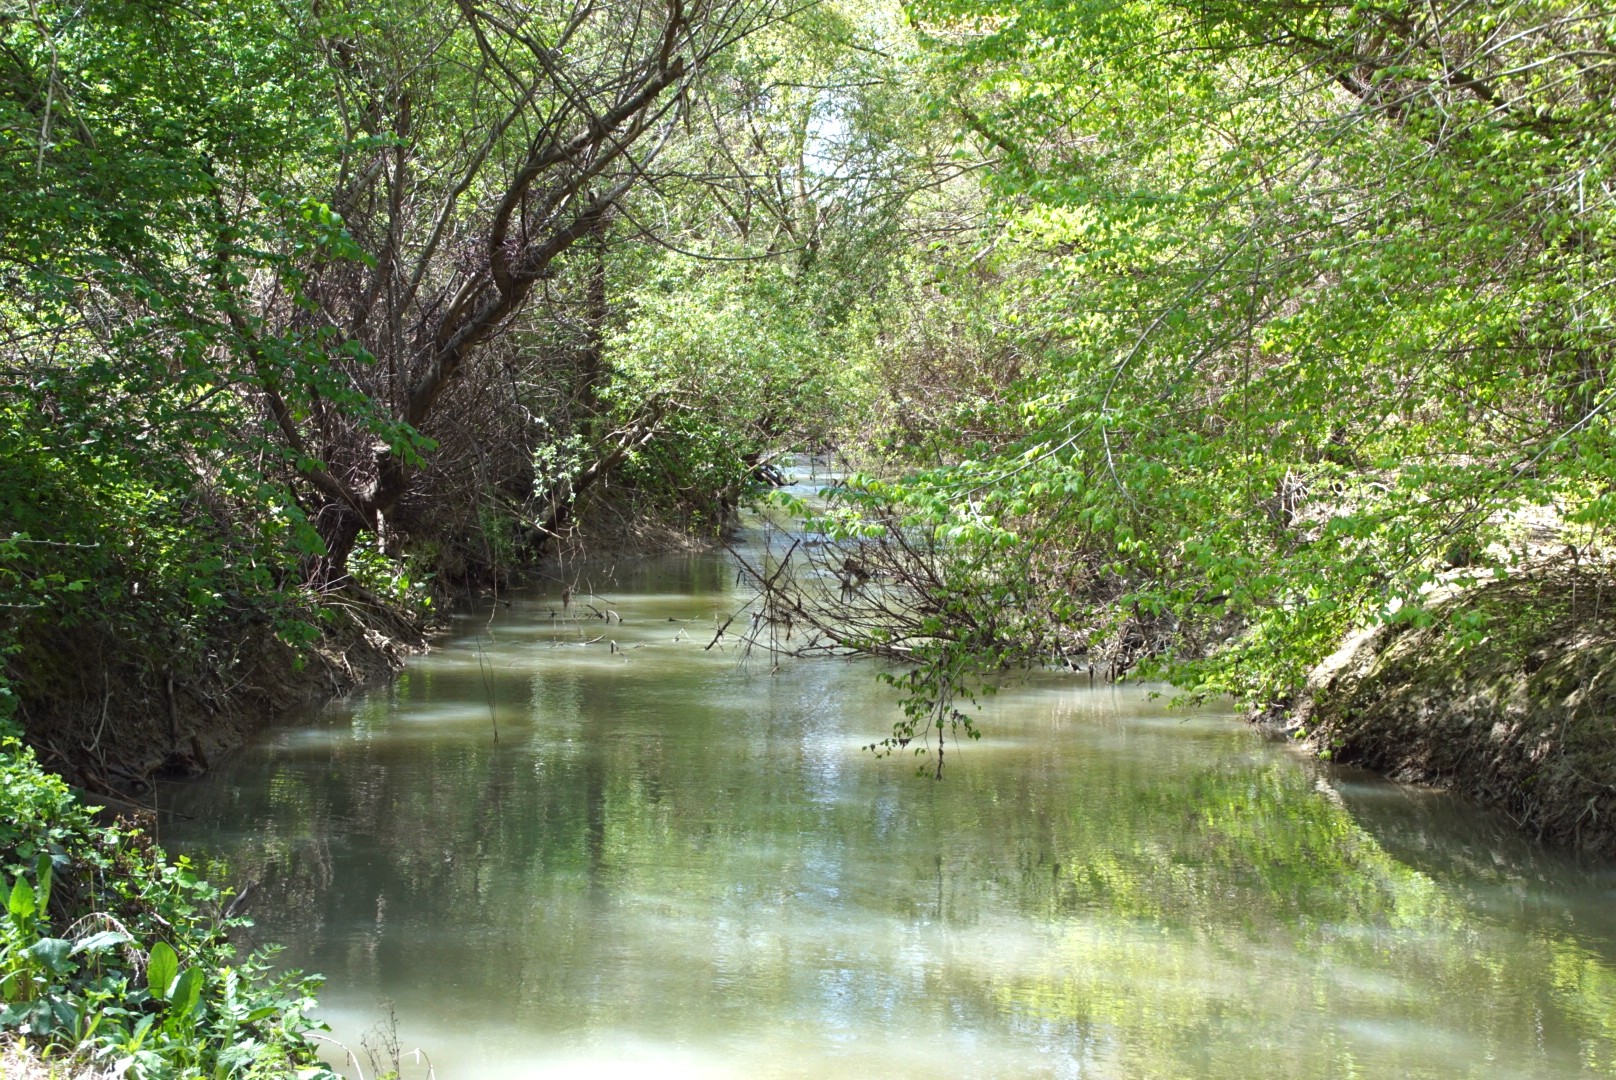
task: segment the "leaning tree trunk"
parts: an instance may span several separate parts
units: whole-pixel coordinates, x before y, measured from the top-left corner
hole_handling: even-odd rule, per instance
[[[348,562],[362,532],[369,528],[369,524],[354,507],[338,502],[331,502],[322,507],[314,518],[315,526],[325,544],[325,552],[310,559],[304,574],[310,586],[321,592],[327,592],[341,587],[349,579]]]
[[[361,535],[377,529],[410,488],[420,459],[377,437],[377,420],[418,432],[449,421],[436,406],[449,386],[524,309],[537,283],[555,273],[554,263],[579,240],[602,234],[626,194],[647,175],[647,166],[677,130],[678,105],[708,58],[765,22],[760,13],[775,0],[735,0],[729,4],[688,6],[684,0],[607,0],[577,7],[564,27],[541,27],[523,5],[495,0],[456,0],[459,28],[447,30],[461,53],[481,54],[480,75],[504,85],[473,100],[508,103],[465,121],[457,164],[424,161],[425,146],[440,146],[422,118],[447,116],[432,70],[448,61],[433,54],[396,65],[396,48],[367,51],[363,39],[332,41],[332,75],[369,109],[352,114],[346,145],[360,147],[344,162],[330,204],[364,257],[315,255],[278,289],[255,288],[233,264],[243,248],[221,241],[215,279],[229,297],[231,320],[251,357],[259,398],[317,510],[313,519],[327,550],[307,567],[314,586],[339,586]],[[312,329],[343,345],[327,355],[344,393],[357,389],[363,400],[344,404],[286,358],[271,337],[308,340]],[[643,431],[608,436],[601,462],[616,463]],[[262,296],[286,297],[297,291],[304,298],[264,317]],[[573,497],[601,474],[597,467],[577,478]],[[324,409],[344,414],[333,423],[316,423]]]

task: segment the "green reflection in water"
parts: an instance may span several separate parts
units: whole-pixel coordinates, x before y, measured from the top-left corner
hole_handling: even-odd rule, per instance
[[[572,618],[555,597],[534,596],[462,623],[457,637],[386,689],[328,710],[306,727],[278,731],[203,782],[168,793],[183,813],[165,838],[226,860],[238,879],[262,879],[261,932],[291,945],[290,960],[331,977],[325,999],[339,1034],[355,1039],[394,1000],[407,1043],[427,1046],[442,1077],[628,1074],[766,1076],[1461,1077],[1611,1075],[1616,1069],[1616,930],[1611,875],[1537,853],[1454,802],[1325,772],[1217,713],[1168,713],[1145,693],[1040,677],[988,700],[985,740],[959,749],[942,784],[918,778],[906,759],[875,760],[857,748],[890,726],[892,702],[861,665],[790,663],[775,674],[706,643],[731,606],[730,573],[717,558],[648,564],[599,588],[625,621]]]

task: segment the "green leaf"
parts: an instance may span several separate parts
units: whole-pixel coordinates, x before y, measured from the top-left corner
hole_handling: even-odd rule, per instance
[[[73,942],[67,939],[51,937],[45,937],[34,942],[26,951],[27,955],[40,962],[53,974],[62,972],[68,968]]]
[[[41,853],[36,861],[37,897],[37,904],[40,909],[44,909],[48,904],[53,882],[53,865],[51,857],[48,853]]]
[[[159,942],[152,946],[149,954],[147,974],[147,985],[154,998],[167,1001],[178,973],[178,958],[173,949],[167,943]]]
[[[99,932],[78,940],[72,950],[72,954],[77,954],[83,952],[97,952],[132,942],[134,939],[128,934],[120,931],[108,930]]]
[[[35,894],[33,889],[24,878],[18,877],[8,901],[8,909],[13,919],[19,923],[32,917],[37,910]]]
[[[184,1017],[197,1010],[201,1004],[201,994],[203,979],[201,968],[193,966],[182,973],[175,982],[172,991],[170,1005],[174,1015]]]

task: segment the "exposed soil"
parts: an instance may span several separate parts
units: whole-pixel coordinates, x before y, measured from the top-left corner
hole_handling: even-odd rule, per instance
[[[1519,825],[1542,840],[1607,857],[1616,856],[1616,565],[1566,556],[1545,561],[1505,579],[1450,586],[1433,595],[1427,607],[1430,618],[1379,626],[1356,634],[1314,671],[1302,702],[1287,721],[1286,728],[1335,761],[1365,766],[1402,781],[1442,786],[1505,809]]]
[[[326,604],[331,616],[318,642],[302,654],[276,638],[264,619],[246,623],[229,642],[221,642],[219,661],[205,670],[166,671],[149,663],[101,659],[115,652],[89,634],[55,643],[49,670],[25,682],[18,717],[41,762],[93,796],[94,801],[138,808],[153,779],[201,774],[219,754],[240,745],[262,725],[370,682],[390,677],[410,654],[425,650],[425,629],[373,598],[343,594]]]

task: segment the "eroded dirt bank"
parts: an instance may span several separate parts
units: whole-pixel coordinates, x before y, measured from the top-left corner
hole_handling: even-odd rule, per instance
[[[424,608],[410,608],[352,585],[327,594],[319,603],[318,640],[300,650],[278,638],[269,613],[247,609],[228,624],[208,628],[206,640],[165,655],[164,650],[117,639],[103,627],[48,628],[13,660],[18,722],[43,764],[112,809],[143,808],[143,796],[155,779],[194,776],[208,770],[217,756],[241,745],[262,726],[396,674],[409,656],[425,651],[432,627],[424,620]],[[439,606],[454,604],[468,594],[492,595],[531,578],[576,578],[578,560],[606,555],[633,558],[661,552],[706,550],[717,541],[653,523],[635,523],[609,506],[596,506],[584,529],[569,534],[559,550],[522,567],[458,567],[435,598]]]
[[[389,605],[364,599],[333,602],[317,643],[301,652],[279,640],[265,619],[251,619],[210,648],[217,661],[204,669],[161,665],[160,658],[116,656],[115,646],[98,640],[94,632],[65,635],[50,649],[38,648],[19,697],[18,719],[42,763],[91,795],[93,801],[138,807],[153,778],[194,775],[206,770],[215,756],[242,744],[255,729],[277,718],[374,681],[391,677],[409,655],[426,648],[425,628]]]
[[[1337,762],[1363,765],[1402,781],[1439,785],[1505,809],[1526,830],[1547,842],[1616,858],[1616,567],[1568,555],[1503,579],[1448,587],[1433,596],[1426,617],[1362,630],[1315,670],[1301,704],[1287,721],[1288,729]]]

